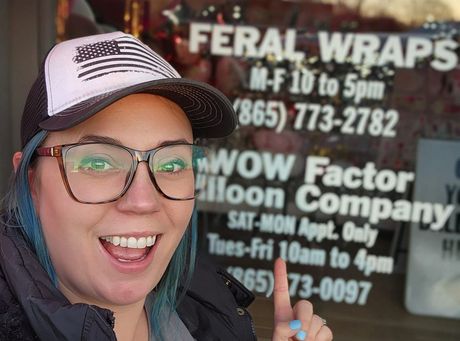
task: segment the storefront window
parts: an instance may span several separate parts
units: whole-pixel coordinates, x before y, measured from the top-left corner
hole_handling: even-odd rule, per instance
[[[240,126],[236,133],[224,141],[213,142],[215,148],[203,170],[208,173],[208,184],[198,201],[202,248],[259,296],[252,308],[260,340],[270,337],[272,313],[270,298],[273,288],[272,263],[279,255],[288,261],[291,299],[307,298],[313,302],[320,315],[327,317],[337,340],[458,340],[460,336],[460,175],[460,73],[459,69],[460,5],[456,0],[397,1],[347,0],[316,1],[246,0],[236,1],[202,0],[148,1],[76,0],[58,2],[58,39],[116,30],[132,33],[166,57],[184,76],[213,84],[230,98],[239,117]]]

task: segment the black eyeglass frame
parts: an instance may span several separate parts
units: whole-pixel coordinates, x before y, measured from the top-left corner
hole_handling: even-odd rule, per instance
[[[113,202],[121,198],[127,191],[131,185],[138,168],[139,163],[146,162],[148,166],[150,179],[157,191],[164,197],[170,200],[179,201],[191,200],[196,198],[200,192],[195,189],[194,196],[185,198],[176,198],[169,196],[162,191],[156,180],[152,169],[150,169],[149,162],[156,152],[162,149],[173,146],[185,146],[198,147],[205,151],[205,155],[207,150],[206,147],[191,143],[185,143],[181,142],[162,145],[146,151],[137,150],[123,145],[104,142],[85,142],[83,143],[78,143],[59,145],[48,147],[39,147],[35,150],[36,155],[43,157],[53,157],[57,160],[63,182],[67,192],[72,199],[80,203],[87,204],[103,204]],[[129,152],[132,157],[132,164],[129,177],[123,189],[119,195],[111,199],[97,202],[84,201],[77,198],[73,193],[67,177],[64,162],[65,155],[68,150],[74,147],[84,145],[90,145],[92,144],[98,144],[109,145],[121,148]]]

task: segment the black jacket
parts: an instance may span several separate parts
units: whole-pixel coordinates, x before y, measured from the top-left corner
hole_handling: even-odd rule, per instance
[[[35,254],[31,251],[21,233],[16,228],[6,227],[0,222],[0,341],[22,340],[71,341],[78,340],[93,341],[117,340],[113,331],[114,318],[112,311],[85,304],[70,304],[60,291],[54,287],[47,274],[38,262]],[[222,268],[216,267],[206,259],[200,259],[197,264],[193,279],[190,287],[177,309],[178,314],[194,338],[201,341],[234,341],[256,340],[251,318],[245,309],[255,297]]]

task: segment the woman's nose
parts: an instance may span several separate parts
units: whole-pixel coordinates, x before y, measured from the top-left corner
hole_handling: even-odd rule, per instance
[[[139,162],[135,175],[126,193],[119,199],[118,206],[120,210],[133,212],[141,214],[145,214],[154,212],[160,210],[162,195],[155,187],[150,177],[148,166],[146,162]]]

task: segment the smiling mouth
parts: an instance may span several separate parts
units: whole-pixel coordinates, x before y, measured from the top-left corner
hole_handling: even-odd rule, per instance
[[[124,263],[135,262],[139,262],[145,259],[155,244],[158,242],[160,235],[149,235],[151,236],[137,238],[133,236],[108,236],[100,237],[99,239],[102,245],[110,255],[118,261]]]

